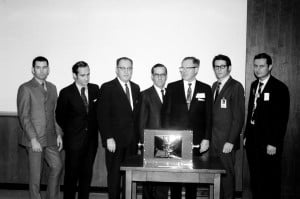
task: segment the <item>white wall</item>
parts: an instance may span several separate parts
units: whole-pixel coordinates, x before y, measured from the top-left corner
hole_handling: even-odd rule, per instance
[[[0,0],[0,65],[1,69],[0,88],[0,112],[16,112],[16,97],[18,86],[32,77],[31,70],[31,63],[33,58],[39,55],[47,57],[50,63],[50,73],[48,80],[56,84],[59,90],[72,82],[71,66],[77,61],[82,60],[87,61],[91,68],[91,82],[101,84],[115,77],[115,61],[118,57],[125,56],[132,58],[134,62],[133,81],[139,84],[142,90],[152,85],[150,78],[150,68],[158,62],[168,66],[169,76],[168,82],[178,80],[180,77],[178,68],[182,59],[186,56],[195,56],[201,60],[200,69],[197,78],[201,81],[211,84],[216,80],[212,70],[211,61],[214,56],[220,53],[228,55],[232,61],[232,76],[244,84],[245,80],[246,26],[247,0],[126,0],[25,0]]]

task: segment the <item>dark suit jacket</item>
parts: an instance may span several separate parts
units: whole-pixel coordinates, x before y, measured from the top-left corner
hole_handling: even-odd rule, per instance
[[[158,94],[154,86],[151,86],[151,87],[147,89],[141,93],[140,107],[139,114],[139,126],[140,142],[144,144],[144,129],[158,129],[162,127],[161,122],[161,111],[162,103]]]
[[[189,111],[187,107],[183,79],[169,84],[166,93],[162,109],[162,120],[164,128],[175,129],[188,129],[193,130],[193,140],[194,144],[200,144],[202,139],[206,139],[210,140],[211,136],[212,126],[212,92],[210,86],[199,81],[196,81],[196,83]]]
[[[130,81],[131,90],[132,94],[133,106],[133,111],[125,93],[118,79],[116,78],[113,80],[105,83],[101,86],[100,93],[100,97],[98,109],[98,122],[100,130],[103,146],[106,147],[106,140],[113,137],[116,143],[117,147],[126,147],[130,145],[137,137],[137,128],[136,123],[138,102],[139,104],[140,89],[138,85]]]
[[[213,105],[213,114],[212,137],[212,144],[220,150],[222,150],[225,143],[226,142],[233,144],[235,149],[239,148],[239,136],[241,133],[245,118],[245,99],[243,85],[242,87],[241,83],[235,80],[230,77],[223,87],[216,100]],[[217,82],[215,82],[212,87],[213,93],[215,92],[217,86]],[[226,107],[221,108],[221,100],[226,101]]]
[[[245,131],[246,143],[246,147],[249,141],[253,141],[259,145],[264,148],[268,145],[276,146],[278,150],[282,150],[282,147],[287,125],[289,113],[289,106],[290,102],[288,89],[286,85],[277,79],[275,77],[271,76],[266,85],[261,95],[257,100],[257,106],[253,116],[255,121],[254,130],[252,132],[253,126],[250,122],[253,107],[254,103],[255,93],[259,80],[254,81],[251,85],[250,92],[250,96],[248,106],[248,111],[247,122]]]
[[[64,148],[79,149],[88,141],[98,142],[98,129],[96,117],[96,107],[98,98],[100,94],[98,85],[94,84],[88,84],[88,96],[89,110],[87,114],[82,98],[81,98],[79,90],[74,83],[66,87],[61,90],[58,98],[56,112],[56,118],[58,123],[64,131]],[[84,139],[87,137],[89,139]]]
[[[51,146],[56,144],[57,135],[62,135],[62,131],[56,123],[55,118],[55,109],[57,97],[57,91],[55,85],[49,82],[46,82],[47,92],[44,89],[37,81],[34,77],[33,79],[21,85],[19,88],[17,96],[17,105],[19,120],[21,125],[22,131],[21,139],[20,140],[20,144],[31,147],[30,139],[36,138],[42,146]],[[41,139],[42,137],[46,137],[46,139]]]

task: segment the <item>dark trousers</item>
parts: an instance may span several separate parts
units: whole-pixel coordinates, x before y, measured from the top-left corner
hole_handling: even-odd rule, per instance
[[[78,186],[78,199],[89,199],[89,192],[93,171],[93,166],[95,158],[97,151],[97,142],[91,142],[87,143],[78,149],[72,149],[67,147],[65,151],[65,165],[64,188],[64,199],[75,199],[77,184]]]
[[[144,183],[143,184],[143,199],[167,199],[168,197],[168,191],[169,187],[166,183],[152,182],[146,182]]]
[[[223,148],[223,146],[221,143],[218,147],[217,144],[212,141],[210,153],[213,156],[218,156],[226,172],[221,178],[221,198],[226,199],[234,199],[235,187],[235,154],[235,150],[233,150],[229,153],[224,153],[222,152]]]
[[[190,183],[186,183],[184,184],[185,190],[185,198],[188,199],[194,199],[196,198],[197,190],[197,184]],[[171,184],[170,191],[171,189],[171,199],[181,199],[182,197],[182,184],[180,183],[173,183],[175,184]]]
[[[30,199],[41,199],[40,190],[40,185],[42,165],[43,161],[45,160],[48,165],[50,169],[50,172],[48,177],[47,192],[47,199],[55,199],[59,198],[60,188],[59,190],[60,184],[60,177],[62,169],[62,164],[61,155],[59,151],[58,150],[57,146],[47,146],[49,147],[44,147],[42,152],[33,152],[31,147],[27,147],[27,149],[29,160],[29,185]]]
[[[120,167],[122,162],[128,157],[135,154],[135,152],[131,147],[130,149],[131,145],[127,147],[117,147],[115,152],[114,153],[110,152],[106,149],[105,151],[106,157],[107,179],[108,191],[109,199],[119,199],[120,197],[120,188],[121,176]]]
[[[197,184],[193,183],[185,183],[183,186],[182,183],[171,183],[170,186],[171,195],[171,199],[181,199],[182,197],[182,188],[184,185],[185,189],[185,198],[188,199],[196,199],[197,193]],[[209,156],[209,152],[207,151],[201,154],[200,153],[198,148],[194,148],[193,151],[193,156],[200,157],[200,156],[203,158],[208,158]]]
[[[250,173],[250,180],[252,191],[253,199],[263,199],[265,198],[280,199],[281,179],[281,155],[280,150],[277,149],[276,154],[271,156],[266,153],[266,146],[256,144],[252,140],[247,138],[246,145],[246,150],[248,161]]]

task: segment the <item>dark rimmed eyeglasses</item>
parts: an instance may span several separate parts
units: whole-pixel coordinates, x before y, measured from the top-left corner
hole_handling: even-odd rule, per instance
[[[222,69],[222,70],[226,68],[228,66],[224,65],[218,65],[220,66],[216,65],[214,67],[215,70],[219,70]]]

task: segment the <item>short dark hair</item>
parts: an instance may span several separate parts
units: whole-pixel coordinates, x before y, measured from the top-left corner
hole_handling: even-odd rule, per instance
[[[132,59],[131,59],[127,57],[121,57],[117,59],[116,62],[116,66],[118,66],[120,61],[123,60],[127,60],[131,62],[131,65],[133,65],[133,63]]]
[[[167,69],[163,64],[157,63],[159,64],[155,64],[151,69],[151,74],[154,74],[154,69],[159,67],[163,67],[165,70],[167,75]]]
[[[271,56],[266,53],[260,53],[256,55],[255,55],[253,60],[260,59],[266,59],[266,63],[269,65],[272,65],[272,60]]]
[[[200,60],[195,57],[191,56],[189,57],[185,57],[182,61],[182,62],[187,60],[191,60],[194,62],[192,63],[198,66],[200,65]]]
[[[229,67],[227,66],[231,66],[231,61],[229,57],[225,55],[220,54],[218,55],[213,58],[212,65],[214,68],[214,62],[217,60],[222,60],[226,62],[226,66]]]
[[[38,56],[34,58],[32,62],[32,66],[34,69],[35,65],[35,64],[37,61],[42,62],[46,62],[48,67],[49,64],[48,59],[42,56]]]
[[[89,67],[89,65],[84,61],[79,61],[75,63],[72,68],[72,72],[77,75],[78,73],[78,68],[83,67]]]

